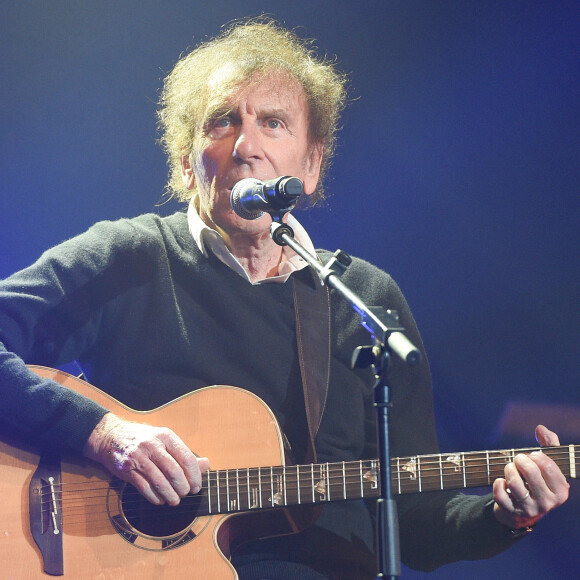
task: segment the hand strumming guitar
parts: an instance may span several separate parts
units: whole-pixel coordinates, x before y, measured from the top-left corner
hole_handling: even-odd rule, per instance
[[[117,477],[131,484],[150,502],[157,505],[163,504],[178,505],[181,498],[190,493],[200,492],[202,482],[201,474],[209,469],[209,460],[205,458],[198,458],[173,431],[167,428],[156,427],[127,421],[118,417],[112,413],[108,413],[101,420],[90,435],[84,450],[85,456],[100,463]]]
[[[532,526],[543,516],[556,507],[564,503],[568,497],[570,485],[554,461],[545,454],[538,451],[528,455],[520,454],[515,457],[514,461],[506,465],[504,478],[499,478],[494,482],[493,489],[495,504],[495,516],[499,522],[513,529],[518,529]],[[560,441],[557,435],[540,424],[536,429],[536,436],[538,443],[542,446],[560,446]]]

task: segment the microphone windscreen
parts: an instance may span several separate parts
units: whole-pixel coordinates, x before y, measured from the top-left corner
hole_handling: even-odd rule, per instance
[[[258,186],[263,185],[263,182],[255,178],[246,178],[237,182],[233,187],[231,191],[230,201],[232,208],[237,215],[248,220],[255,220],[265,215],[265,212],[257,209],[250,210],[245,207],[245,200],[251,199],[252,193],[255,187]]]

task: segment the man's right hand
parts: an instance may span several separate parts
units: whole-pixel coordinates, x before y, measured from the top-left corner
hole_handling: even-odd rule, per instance
[[[198,493],[202,485],[202,474],[209,469],[209,460],[205,458],[198,458],[173,431],[167,428],[154,427],[124,420],[109,412],[101,420],[90,435],[84,450],[85,456],[100,463],[117,477],[133,485],[147,500],[156,505],[166,503],[173,506],[179,504],[180,499],[190,493]]]

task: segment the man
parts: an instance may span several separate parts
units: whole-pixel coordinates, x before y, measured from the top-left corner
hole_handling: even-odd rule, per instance
[[[331,356],[322,360],[330,372],[317,408],[305,393],[304,345],[294,313],[301,308],[295,290],[304,284],[318,296],[322,293],[297,255],[271,241],[269,214],[254,220],[243,219],[231,209],[231,188],[243,178],[270,179],[285,175],[301,178],[306,198],[322,198],[322,178],[333,153],[338,118],[345,101],[345,78],[293,34],[270,21],[240,23],[181,59],[166,80],[159,115],[170,166],[170,192],[189,204],[187,212],[163,218],[151,215],[96,225],[84,234],[45,253],[37,263],[0,284],[0,382],[4,393],[0,406],[2,422],[48,447],[85,454],[133,485],[152,503],[176,505],[189,493],[198,493],[212,458],[198,458],[173,431],[125,421],[92,402],[30,372],[24,363],[56,366],[77,358],[91,382],[134,409],[154,408],[201,386],[229,383],[256,393],[270,406],[284,430],[295,460],[327,462],[376,457],[371,371],[350,369],[352,349],[369,341],[351,307],[331,292]],[[448,492],[407,496],[398,500],[403,561],[425,571],[455,560],[488,557],[508,547],[546,513],[566,500],[569,486],[559,469],[544,453],[517,456],[493,486],[493,496],[471,497]],[[371,506],[356,501],[325,504],[317,523],[295,536],[253,541],[234,552],[232,560],[242,578],[371,578],[376,570]],[[395,456],[437,452],[428,368],[426,357],[413,369],[394,359],[389,377],[393,388],[392,447]],[[424,348],[404,297],[389,276],[361,260],[354,260],[342,279],[369,304],[396,309],[411,341]],[[300,242],[315,252],[306,233],[291,215],[285,216]],[[557,435],[540,426],[536,434],[541,445],[559,445]],[[318,251],[323,262],[329,259],[328,252]]]

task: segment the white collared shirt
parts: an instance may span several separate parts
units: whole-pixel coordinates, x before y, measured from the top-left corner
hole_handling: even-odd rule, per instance
[[[278,271],[278,275],[251,282],[249,274],[230,251],[221,235],[202,221],[195,207],[195,196],[193,196],[188,206],[187,215],[189,229],[198,247],[204,256],[208,257],[208,249],[226,265],[249,282],[255,284],[270,282],[281,283],[285,282],[292,273],[307,267],[306,261],[287,246],[282,246],[282,256]],[[306,231],[290,213],[286,223],[293,230],[295,239],[312,255],[316,256],[315,249],[311,240]]]

